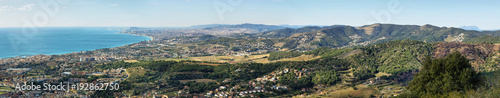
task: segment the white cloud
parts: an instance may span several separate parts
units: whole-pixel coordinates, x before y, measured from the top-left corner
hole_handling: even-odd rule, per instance
[[[19,11],[25,11],[32,10],[34,5],[35,4],[27,4],[17,9],[21,10]]]
[[[15,8],[13,6],[9,6],[5,5],[6,6],[0,6],[0,11],[9,11]]]
[[[112,7],[121,6],[118,4],[111,4],[108,6],[114,6]]]

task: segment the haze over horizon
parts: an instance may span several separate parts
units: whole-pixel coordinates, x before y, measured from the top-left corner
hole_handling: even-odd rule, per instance
[[[486,0],[473,1],[459,0],[444,0],[440,1],[422,0],[418,2],[411,0],[406,1],[402,0],[381,0],[377,1],[367,0],[363,0],[363,2],[335,0],[320,0],[314,1],[292,0],[170,0],[166,1],[156,0],[143,0],[139,1],[125,0],[86,0],[78,1],[56,0],[40,0],[36,1],[28,0],[19,0],[15,1],[0,0],[0,27],[20,27],[25,26],[48,27],[103,26],[116,26],[129,27],[133,26],[144,27],[185,27],[194,25],[211,24],[238,24],[247,23],[277,25],[346,25],[359,26],[380,23],[417,25],[429,24],[439,26],[453,27],[470,26],[476,26],[484,30],[500,29],[497,25],[500,21],[495,17],[500,17],[500,13],[495,13],[490,10],[495,9],[500,9],[497,5],[500,1]]]

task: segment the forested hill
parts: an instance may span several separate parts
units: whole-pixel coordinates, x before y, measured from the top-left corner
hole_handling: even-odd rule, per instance
[[[447,41],[445,42],[453,41],[462,42],[462,41],[470,39],[487,35],[496,36],[500,35],[498,31],[482,31],[466,30],[458,28],[448,27],[440,27],[429,25],[417,26],[419,25],[406,25],[384,24],[374,24],[358,27],[346,26],[329,28],[325,29],[318,30],[317,31],[318,27],[314,28],[310,27],[298,29],[281,29],[281,31],[289,31],[287,32],[265,32],[262,34],[276,33],[268,37],[284,36],[294,34],[289,37],[280,39],[285,43],[282,48],[299,49],[313,49],[319,47],[327,47],[334,48],[343,47],[364,46],[376,43],[384,42],[394,40],[399,40],[408,39],[422,41],[426,42],[430,42]],[[293,33],[302,29],[312,31],[308,32],[295,34]],[[280,31],[279,29],[274,31]]]
[[[331,26],[326,26],[322,27],[316,26],[308,26],[300,28],[295,29],[291,28],[280,29],[276,30],[267,31],[257,34],[258,37],[275,38],[289,37],[293,35],[298,33],[311,32],[320,30],[333,28],[338,27],[343,27],[346,25],[333,25]]]

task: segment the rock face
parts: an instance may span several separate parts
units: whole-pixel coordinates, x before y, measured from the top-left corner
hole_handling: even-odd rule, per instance
[[[433,57],[437,58],[441,58],[455,51],[458,51],[467,57],[470,61],[474,68],[479,66],[483,67],[487,67],[488,66],[480,66],[487,63],[497,64],[500,63],[494,60],[490,60],[489,58],[498,58],[499,54],[500,46],[499,44],[470,44],[455,42],[440,42],[435,45],[434,46],[434,53]]]

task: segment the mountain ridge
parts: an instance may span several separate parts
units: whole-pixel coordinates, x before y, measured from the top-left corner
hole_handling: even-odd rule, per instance
[[[399,40],[408,39],[422,41],[427,42],[450,41],[457,41],[461,42],[467,39],[469,39],[487,35],[494,36],[499,36],[499,31],[485,31],[465,30],[460,28],[448,27],[439,27],[427,24],[422,26],[416,25],[408,25],[386,24],[378,24],[367,25],[356,27],[350,26],[336,27],[319,30],[308,32],[298,33],[294,35],[287,38],[281,38],[289,42],[286,48],[298,48],[305,47],[307,50],[307,47],[326,47],[335,48],[342,47],[365,46],[370,44],[388,41],[393,40]],[[290,33],[289,31],[284,33]],[[301,40],[300,42],[297,40]]]

